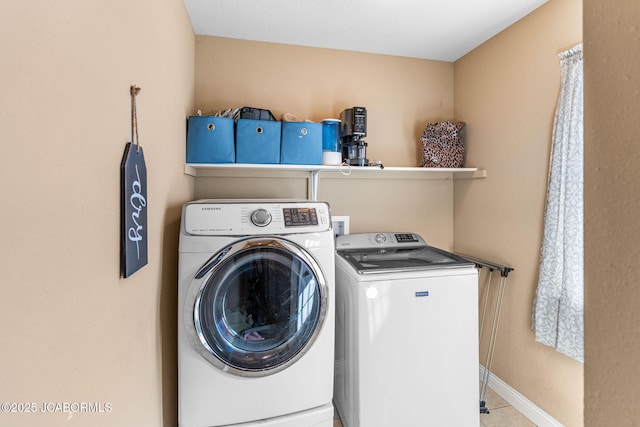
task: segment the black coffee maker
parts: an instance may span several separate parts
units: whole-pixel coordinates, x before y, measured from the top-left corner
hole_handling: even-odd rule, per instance
[[[353,166],[369,166],[369,161],[366,157],[366,150],[367,144],[362,138],[366,136],[366,126],[367,120],[365,107],[353,107],[344,110],[340,113],[340,117],[342,124],[341,140],[342,144],[342,154],[343,162]]]

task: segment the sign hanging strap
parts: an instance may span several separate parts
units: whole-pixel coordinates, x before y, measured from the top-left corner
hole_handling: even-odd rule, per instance
[[[135,85],[130,86],[131,100],[131,131],[132,133],[131,138],[131,142],[136,145],[136,152],[139,152],[140,149],[139,144],[137,122],[136,97],[141,89]]]

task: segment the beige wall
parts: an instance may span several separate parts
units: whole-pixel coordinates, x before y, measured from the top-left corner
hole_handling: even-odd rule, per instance
[[[455,119],[467,122],[468,150],[467,158],[470,163],[487,169],[488,176],[484,181],[456,182],[455,199],[454,241],[456,250],[512,266],[516,270],[509,275],[493,365],[495,374],[566,426],[580,427],[583,422],[583,365],[535,341],[530,326],[531,308],[536,289],[553,116],[559,91],[560,73],[558,54],[582,41],[582,0],[549,0],[551,1],[455,63]],[[480,347],[486,350],[488,342],[486,333]]]
[[[419,136],[428,122],[451,119],[453,115],[453,64],[449,63],[342,51],[198,36],[196,40],[196,108],[206,113],[232,107],[251,106],[270,109],[278,119],[285,111],[316,122],[328,117],[338,117],[343,109],[357,105],[367,107],[367,157],[372,160],[381,160],[385,166],[417,166],[420,161]],[[330,202],[333,215],[350,215],[351,232],[408,230],[420,233],[432,244],[451,249],[453,245],[453,184],[451,180],[428,180],[405,177],[401,179],[382,180],[371,177],[357,178],[343,178],[330,175],[321,179],[317,198]],[[307,185],[305,178],[275,179],[207,178],[196,183],[196,198],[214,197],[305,197]]]
[[[640,413],[637,403],[640,399],[638,355],[640,351],[639,319],[640,295],[638,284],[640,269],[638,261],[640,234],[638,216],[640,197],[638,192],[640,152],[638,137],[640,133],[640,103],[637,96],[640,91],[638,47],[640,10],[636,1],[584,0],[585,47],[585,273],[586,291],[585,300],[586,354],[585,377],[585,426],[637,426]]]
[[[176,310],[177,242],[180,205],[192,195],[192,181],[183,174],[185,117],[193,107],[194,37],[182,0],[50,1],[0,2],[0,58],[0,195],[0,271],[0,402],[98,402],[111,404],[110,413],[64,413],[20,414],[0,412],[0,426],[176,426]],[[138,98],[139,135],[148,167],[148,220],[149,264],[129,279],[119,278],[120,231],[120,163],[126,142],[130,140],[130,87],[131,83],[143,88]]]

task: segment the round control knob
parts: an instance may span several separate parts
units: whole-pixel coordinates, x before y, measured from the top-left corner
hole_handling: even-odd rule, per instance
[[[376,243],[382,244],[383,243],[386,241],[386,236],[383,234],[376,234],[375,239]]]
[[[261,208],[256,210],[252,212],[251,216],[251,220],[254,225],[261,227],[267,226],[271,221],[272,217],[269,211]]]

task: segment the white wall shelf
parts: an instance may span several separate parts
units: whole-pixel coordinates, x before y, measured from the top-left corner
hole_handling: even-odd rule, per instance
[[[257,164],[192,164],[185,164],[184,173],[195,177],[232,177],[236,176],[260,178],[271,177],[293,177],[308,176],[310,183],[310,199],[316,200],[319,178],[321,174],[330,177],[339,177],[360,179],[364,178],[369,179],[451,179],[455,180],[466,179],[477,179],[486,178],[487,173],[485,169],[471,168],[433,168],[411,167],[389,167],[381,168],[377,166],[359,167],[312,165]]]

